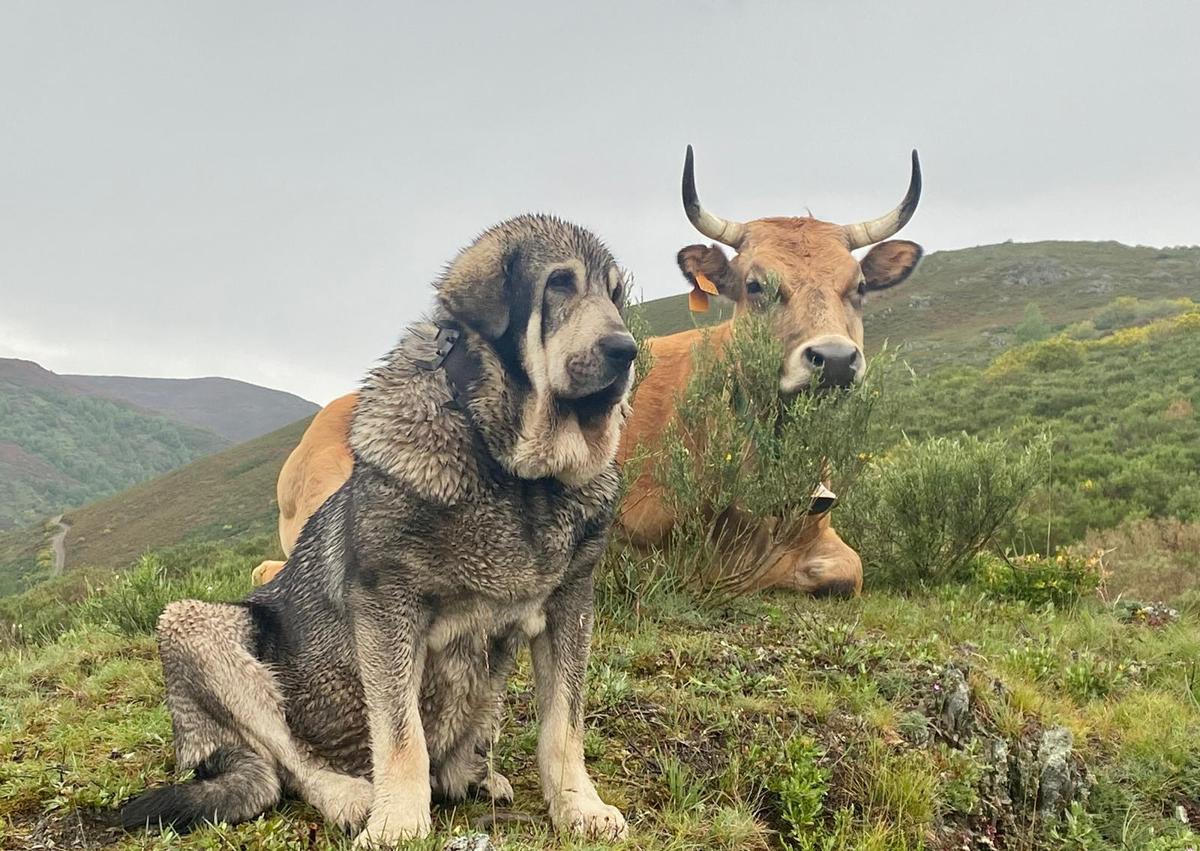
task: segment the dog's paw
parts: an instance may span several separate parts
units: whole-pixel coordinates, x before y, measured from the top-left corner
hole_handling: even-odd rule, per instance
[[[327,777],[322,779],[319,790],[319,798],[311,802],[322,814],[326,821],[338,824],[343,829],[350,830],[361,826],[367,821],[373,799],[373,785],[364,778],[331,773]]]
[[[510,804],[514,798],[514,790],[509,780],[503,775],[497,772],[492,771],[474,786],[477,797],[486,801],[492,801],[499,804]]]
[[[430,810],[428,806],[422,807],[393,807],[386,810],[372,810],[365,829],[355,839],[354,847],[367,849],[393,846],[402,841],[427,837],[432,829]]]
[[[596,796],[586,796],[570,793],[562,793],[550,806],[551,821],[557,831],[571,833],[588,838],[614,840],[626,838],[627,833],[626,822],[621,812],[616,808],[606,804]]]

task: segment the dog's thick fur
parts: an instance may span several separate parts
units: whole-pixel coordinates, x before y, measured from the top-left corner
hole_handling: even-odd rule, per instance
[[[210,819],[232,822],[255,817],[291,790],[346,827],[365,825],[360,845],[428,834],[431,794],[454,801],[475,790],[505,800],[513,790],[489,765],[503,690],[520,644],[530,640],[541,726],[538,753],[542,789],[556,828],[617,838],[626,830],[620,812],[601,801],[584,769],[582,745],[583,685],[593,619],[592,570],[603,552],[619,488],[614,458],[631,375],[632,342],[619,315],[621,278],[607,249],[588,231],[552,218],[524,215],[487,231],[449,266],[439,282],[433,322],[413,326],[363,385],[349,434],[355,462],[350,478],[307,522],[283,575],[239,604],[172,603],[157,628],[179,770],[195,769],[195,780],[149,791],[122,812],[127,827],[167,824],[183,830]]]

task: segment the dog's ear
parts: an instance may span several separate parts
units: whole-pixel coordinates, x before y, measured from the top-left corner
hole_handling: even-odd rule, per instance
[[[489,339],[498,339],[506,332],[510,317],[510,279],[516,266],[517,250],[495,236],[481,239],[460,253],[445,271],[437,286],[439,303],[452,315]]]

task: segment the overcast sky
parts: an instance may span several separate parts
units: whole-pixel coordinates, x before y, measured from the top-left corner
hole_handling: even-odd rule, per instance
[[[373,3],[225,2],[8,2],[0,3],[0,355],[31,358],[56,371],[166,376],[224,375],[281,388],[323,403],[351,387],[430,301],[429,283],[446,260],[485,226],[522,211],[551,211],[590,227],[606,240],[648,298],[684,291],[673,254],[698,238],[681,212],[679,180],[685,145],[695,145],[700,196],[718,214],[741,219],[806,212],[837,222],[878,216],[899,201],[908,180],[908,149],[920,148],[926,179],[922,204],[904,235],[934,250],[1016,239],[1110,239],[1157,246],[1200,243],[1200,3],[1012,2],[613,2]]]

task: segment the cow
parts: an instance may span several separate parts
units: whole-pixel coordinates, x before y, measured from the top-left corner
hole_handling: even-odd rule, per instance
[[[865,367],[862,314],[866,293],[898,285],[912,273],[924,252],[917,243],[889,239],[911,219],[920,198],[922,179],[918,155],[914,149],[909,187],[901,203],[883,217],[841,226],[809,217],[775,217],[742,222],[721,218],[702,207],[695,185],[693,150],[687,147],[682,186],[683,206],[695,230],[735,251],[730,259],[718,245],[691,244],[679,251],[676,262],[693,288],[689,297],[693,309],[706,309],[709,293],[722,296],[734,304],[733,318],[708,329],[695,329],[648,340],[654,365],[638,385],[617,457],[625,464],[637,451],[651,450],[671,418],[677,396],[692,377],[695,348],[705,340],[719,349],[728,342],[742,317],[767,311],[772,330],[784,345],[778,392],[785,398],[807,390],[845,388],[862,378]],[[713,565],[710,577],[736,573],[752,580],[738,589],[783,588],[824,596],[855,596],[862,590],[862,561],[829,524],[833,495],[818,485],[809,519],[782,527],[783,518],[753,518],[734,505],[713,520],[716,531],[737,545],[728,548],[731,564]],[[631,543],[640,547],[665,545],[676,522],[651,464],[647,464],[622,501],[617,529]],[[873,245],[860,263],[850,252]]]
[[[730,339],[741,318],[756,312],[769,311],[771,326],[783,344],[784,357],[779,376],[779,393],[786,397],[811,390],[846,388],[862,378],[865,367],[862,314],[865,294],[901,284],[918,265],[923,249],[913,242],[890,239],[911,219],[920,198],[922,178],[917,151],[912,152],[909,188],[899,205],[879,218],[842,226],[810,217],[774,217],[742,222],[721,218],[702,207],[695,185],[693,149],[687,146],[681,192],[686,215],[697,232],[735,251],[729,258],[718,244],[685,246],[676,261],[692,289],[688,299],[694,310],[705,307],[710,294],[733,302],[733,318],[717,325],[649,339],[653,365],[638,385],[617,455],[624,464],[637,453],[651,453],[673,414],[676,399],[693,375],[695,348],[706,340],[719,349]],[[743,591],[780,587],[821,596],[853,596],[862,591],[862,561],[829,524],[833,497],[821,487],[814,494],[812,516],[778,541],[779,518],[749,518],[735,506],[713,521],[738,535],[738,570],[754,580]],[[347,478],[353,462],[345,440],[356,395],[342,396],[319,413],[281,471],[278,487],[281,545],[288,555],[305,521]],[[617,525],[619,537],[639,548],[666,546],[676,521],[650,464],[636,479],[622,502]],[[285,564],[268,560],[254,570],[255,582],[268,582]],[[860,262],[850,252],[872,247]]]

